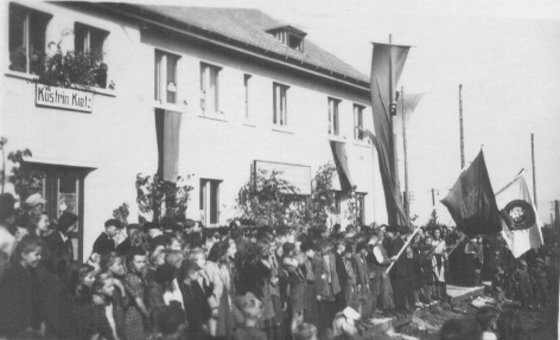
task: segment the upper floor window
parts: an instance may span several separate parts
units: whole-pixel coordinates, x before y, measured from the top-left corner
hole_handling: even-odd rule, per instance
[[[220,214],[219,207],[220,202],[219,197],[221,180],[209,179],[200,179],[199,202],[199,207],[202,215],[202,219],[205,225],[215,225],[219,223]]]
[[[203,112],[216,113],[220,113],[219,98],[219,76],[221,69],[220,67],[204,63],[201,63],[200,72],[200,79],[201,101],[201,109]]]
[[[9,49],[10,63],[9,70],[36,74],[40,73],[45,53],[45,35],[48,22],[50,21],[51,15],[11,3],[9,6]]]
[[[102,60],[104,51],[103,52],[103,47],[106,37],[108,36],[108,32],[103,30],[79,23],[75,23],[74,33],[75,43],[75,52],[89,53],[93,53],[96,57]]]
[[[278,40],[289,47],[298,51],[303,52],[304,48],[304,38],[307,34],[299,29],[289,25],[285,25],[270,29],[267,31],[271,34]]]
[[[283,126],[287,126],[287,92],[289,88],[288,86],[276,83],[273,83],[273,124]]]
[[[338,136],[339,134],[339,106],[340,100],[333,98],[328,98],[328,121],[329,123],[328,134]]]
[[[250,112],[250,104],[249,106],[250,98],[250,81],[252,76],[248,74],[244,74],[244,100],[245,114],[245,118],[247,121],[250,117],[249,110]]]
[[[155,99],[161,103],[170,103],[174,104],[177,103],[177,63],[180,57],[176,55],[156,50],[155,53]]]
[[[357,140],[362,141],[364,138],[363,117],[363,113],[364,107],[360,105],[356,104],[353,105],[354,129],[354,139]]]

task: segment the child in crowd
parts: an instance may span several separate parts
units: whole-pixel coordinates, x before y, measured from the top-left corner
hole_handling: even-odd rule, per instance
[[[293,330],[299,323],[303,322],[303,317],[305,302],[305,277],[300,269],[298,261],[294,256],[295,252],[294,250],[289,250],[284,253],[284,257],[282,263],[282,272],[280,276],[283,282],[282,286],[285,290],[283,295],[287,297],[288,306],[288,310],[290,317],[290,329]],[[284,246],[293,244],[287,242]]]
[[[41,279],[37,269],[41,258],[42,245],[40,240],[34,235],[29,234],[23,237],[21,241],[16,244],[12,256],[12,261],[4,273],[0,281],[0,326],[0,337],[5,336],[11,338],[22,338],[31,337],[44,332],[44,317],[41,312],[42,310],[42,302],[45,292],[41,291]]]
[[[249,297],[242,302],[242,307],[241,307],[244,318],[244,324],[236,329],[234,335],[234,340],[267,340],[267,336],[265,332],[258,327],[260,321],[262,317],[263,309],[262,303],[254,297]]]

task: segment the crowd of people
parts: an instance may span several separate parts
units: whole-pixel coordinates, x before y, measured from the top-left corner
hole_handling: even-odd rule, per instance
[[[117,219],[107,219],[102,232],[93,244],[91,256],[83,263],[75,261],[69,233],[79,218],[71,212],[65,212],[54,222],[44,211],[44,202],[39,196],[26,200],[23,210],[14,209],[14,198],[9,194],[1,194],[0,200],[0,336],[11,338],[84,339],[263,339],[273,340],[298,339],[352,338],[367,331],[367,323],[361,322],[376,316],[404,317],[413,310],[438,301],[449,303],[446,288],[450,254],[456,253],[461,239],[455,231],[439,227],[418,229],[412,236],[409,227],[336,225],[329,229],[323,226],[300,228],[253,226],[237,221],[224,228],[206,228],[199,222],[182,218],[163,218],[157,223],[125,224]],[[483,258],[482,247],[476,238],[468,241],[461,251],[472,263],[473,282],[479,282]],[[531,275],[521,270],[515,273],[518,293],[531,289]],[[499,266],[493,274],[496,290],[504,288]],[[548,276],[538,274],[538,284],[544,284]]]

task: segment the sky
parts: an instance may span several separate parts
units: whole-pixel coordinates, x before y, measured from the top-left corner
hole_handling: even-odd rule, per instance
[[[545,223],[550,221],[551,201],[560,199],[560,113],[560,40],[560,2],[553,0],[523,1],[444,1],[316,0],[312,1],[292,0],[273,1],[241,0],[183,0],[181,4],[193,6],[256,8],[275,18],[289,23],[306,31],[307,37],[365,74],[370,74],[371,42],[387,42],[390,33],[394,43],[412,45],[398,88],[404,87],[406,93],[425,93],[407,125],[410,188],[414,195],[410,208],[421,217],[431,210],[431,188],[436,189],[437,199],[444,198],[460,173],[458,85],[463,84],[463,99],[465,154],[467,164],[483,149],[493,188],[496,192],[506,184],[523,168],[528,169],[527,178],[532,188],[531,155],[531,133],[534,133],[535,145],[537,196],[540,217]]]
[[[560,40],[560,2],[556,0],[470,0],[441,1],[395,0],[391,1],[371,0],[284,0],[280,1],[250,0],[184,0],[179,1],[158,1],[158,4],[247,8],[256,8],[275,18],[307,31],[307,37],[365,74],[370,74],[371,42],[388,42],[388,35],[392,33],[394,43],[412,45],[398,88],[404,87],[406,93],[425,93],[407,125],[410,189],[415,194],[411,205],[412,211],[422,215],[431,210],[431,189],[435,188],[439,199],[443,198],[456,180],[460,172],[458,86],[463,85],[465,153],[467,165],[483,149],[493,188],[495,192],[506,184],[523,168],[528,169],[528,182],[532,188],[531,155],[531,132],[535,137],[537,199],[541,221],[550,222],[551,201],[560,199],[560,113]]]
[[[275,18],[288,22],[308,33],[307,37],[364,73],[370,74],[371,42],[387,42],[390,33],[394,43],[412,45],[398,88],[404,87],[405,93],[425,93],[407,125],[410,188],[414,195],[411,210],[422,216],[431,209],[431,188],[435,188],[438,200],[445,196],[460,173],[458,85],[463,84],[463,99],[465,154],[467,165],[483,149],[493,188],[496,192],[511,180],[523,168],[528,169],[527,178],[532,188],[531,155],[531,133],[534,133],[535,145],[537,196],[540,217],[545,223],[550,221],[551,200],[560,200],[560,113],[560,40],[560,2],[554,0],[530,1],[426,1],[332,0],[310,1],[293,0],[271,1],[241,0],[189,0],[180,2],[184,5],[256,8]]]

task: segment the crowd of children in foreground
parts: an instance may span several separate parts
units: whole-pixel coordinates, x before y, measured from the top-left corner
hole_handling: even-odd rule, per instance
[[[400,257],[396,256],[411,236],[408,228],[347,226],[342,232],[338,225],[330,230],[318,227],[296,232],[289,228],[245,228],[239,223],[232,223],[228,229],[212,230],[190,220],[164,219],[158,223],[131,224],[123,226],[119,220],[110,219],[105,222],[105,231],[94,241],[92,254],[84,264],[73,261],[72,246],[67,232],[77,222],[77,216],[65,211],[54,224],[37,204],[18,216],[7,193],[0,196],[0,232],[10,232],[5,241],[0,242],[0,335],[13,338],[82,339],[264,339],[275,340],[355,337],[367,331],[368,325],[360,321],[381,314],[397,317],[434,300],[446,300],[447,255],[454,245],[447,245],[440,229],[419,232]]]

